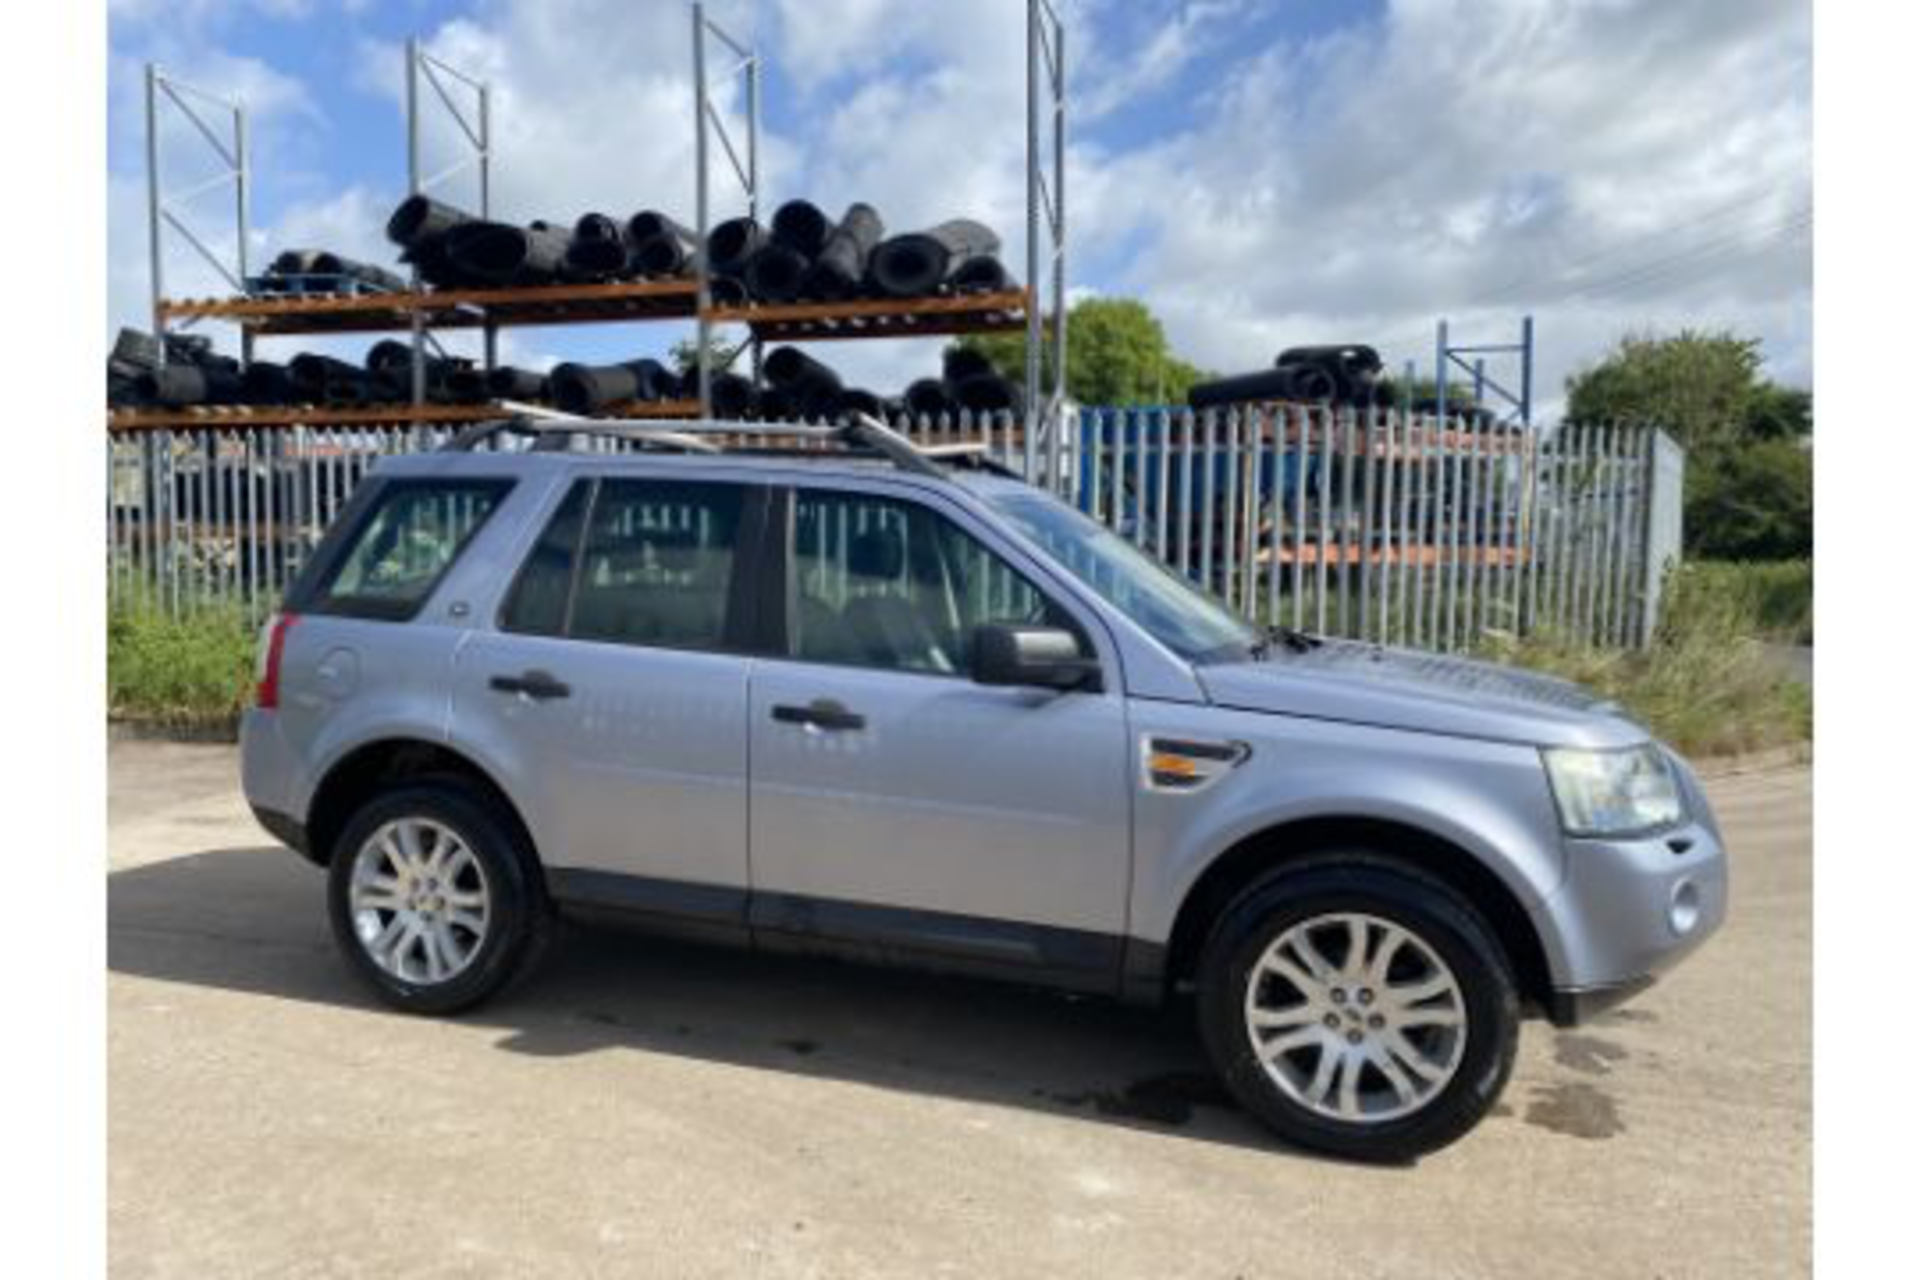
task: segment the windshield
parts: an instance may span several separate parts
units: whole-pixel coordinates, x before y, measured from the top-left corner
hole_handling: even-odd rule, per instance
[[[1047,555],[1174,652],[1193,662],[1243,659],[1260,644],[1260,634],[1244,620],[1114,532],[1063,503],[1041,494],[1010,491],[993,495],[990,502]]]

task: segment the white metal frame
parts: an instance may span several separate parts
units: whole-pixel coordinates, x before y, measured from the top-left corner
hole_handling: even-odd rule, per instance
[[[705,5],[696,0],[691,4],[693,75],[695,98],[695,228],[698,239],[697,265],[697,344],[698,396],[701,417],[711,416],[712,338],[710,270],[705,246],[711,226],[710,155],[712,141],[717,140],[746,196],[748,217],[758,220],[760,201],[759,147],[762,58],[756,48],[732,35],[706,15]],[[715,84],[731,84],[737,78],[744,78],[746,102],[745,146],[738,146],[714,97]],[[709,75],[709,40],[737,59],[717,80]],[[761,340],[749,335],[754,380],[760,380]]]
[[[166,323],[161,304],[165,296],[166,231],[170,228],[223,277],[236,294],[247,292],[250,170],[246,108],[240,99],[225,99],[170,76],[153,62],[145,67],[145,106],[150,272],[150,306],[153,332],[160,341],[160,361],[166,360]],[[213,176],[182,191],[169,192],[162,163],[159,133],[162,108],[169,103],[202,137],[223,165]],[[234,192],[234,248],[231,261],[224,260],[186,221],[186,204],[198,196],[231,184]],[[196,107],[196,102],[226,115],[225,129],[216,128]],[[242,361],[251,359],[251,335],[242,329]]]
[[[408,38],[405,46],[407,146],[409,194],[424,195],[471,169],[476,170],[480,218],[491,216],[491,85],[465,73],[426,51],[416,36]],[[434,175],[422,177],[422,116],[420,88],[423,82],[432,90],[472,150]],[[423,313],[415,310],[411,324],[413,355],[411,401],[418,406],[426,402],[426,348],[431,339]],[[490,370],[496,365],[498,328],[489,317],[483,325],[483,366]],[[422,285],[417,265],[410,271],[411,288],[417,293]],[[449,80],[472,98],[464,108]]]
[[[1064,482],[1067,328],[1066,293],[1066,65],[1064,26],[1051,0],[1028,0],[1027,133],[1027,286],[1029,290],[1025,386],[1027,474],[1034,477],[1038,436],[1044,436],[1047,448],[1046,484],[1057,489]],[[1044,311],[1051,309],[1053,325],[1050,379],[1042,361],[1047,342]],[[1051,149],[1043,144],[1050,133]]]

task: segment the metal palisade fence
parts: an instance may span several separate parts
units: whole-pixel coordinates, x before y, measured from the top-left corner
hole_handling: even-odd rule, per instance
[[[1257,621],[1444,652],[1472,649],[1491,633],[1549,632],[1607,647],[1642,645],[1652,636],[1665,569],[1678,557],[1684,454],[1662,431],[1638,424],[1572,425],[1540,430],[1470,416],[1441,419],[1383,409],[1267,406],[1223,411],[1081,409],[1053,448],[1032,448],[1019,421],[1006,415],[894,424],[923,445],[972,444],[1062,496]],[[116,596],[135,592],[175,609],[214,600],[262,614],[272,606],[362,477],[385,455],[434,448],[451,436],[447,427],[219,426],[108,432],[109,585]]]

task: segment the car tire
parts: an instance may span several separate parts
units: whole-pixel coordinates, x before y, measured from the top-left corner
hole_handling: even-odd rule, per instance
[[[379,794],[362,806],[342,828],[329,859],[328,908],[335,939],[353,972],[390,1006],[411,1013],[446,1015],[473,1007],[531,970],[551,933],[551,914],[536,860],[513,822],[483,795],[456,781],[415,783]]]
[[[1352,851],[1319,856],[1285,867],[1253,883],[1222,912],[1203,947],[1198,974],[1198,1012],[1204,1044],[1229,1093],[1288,1143],[1350,1159],[1401,1164],[1445,1146],[1468,1132],[1495,1104],[1511,1073],[1517,1050],[1520,1005],[1511,966],[1483,918],[1459,893],[1420,869],[1376,852]]]

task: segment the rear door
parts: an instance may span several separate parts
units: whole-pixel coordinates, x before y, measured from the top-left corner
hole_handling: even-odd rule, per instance
[[[578,479],[561,499],[506,595],[494,627],[477,631],[459,657],[454,734],[497,762],[526,811],[556,896],[717,923],[741,921],[747,880],[747,712],[753,569],[766,489],[733,483],[610,475]]]
[[[802,488],[794,493],[787,562],[786,657],[757,665],[750,716],[753,768],[751,831],[755,934],[830,936],[893,953],[928,951],[959,968],[1046,968],[1054,981],[1101,988],[1112,983],[1124,927],[1130,863],[1130,795],[1124,704],[1115,656],[1096,643],[1097,621],[1075,617],[979,532],[917,499],[863,491]],[[1036,622],[1075,628],[1106,669],[1103,689],[1069,692],[978,685],[968,677],[972,628],[986,622]]]
[[[406,474],[395,477],[377,472],[359,487],[288,593],[284,608],[299,619],[286,633],[280,672],[280,698],[271,733],[284,745],[284,760],[315,762],[318,767],[299,781],[281,777],[276,784],[304,789],[279,801],[291,812],[305,812],[309,788],[345,753],[379,736],[419,734],[445,723],[447,673],[467,628],[461,618],[427,606],[452,576],[470,569],[477,542],[496,544],[508,531],[494,517],[508,501],[520,502],[513,478]],[[249,785],[271,785],[255,774]]]

